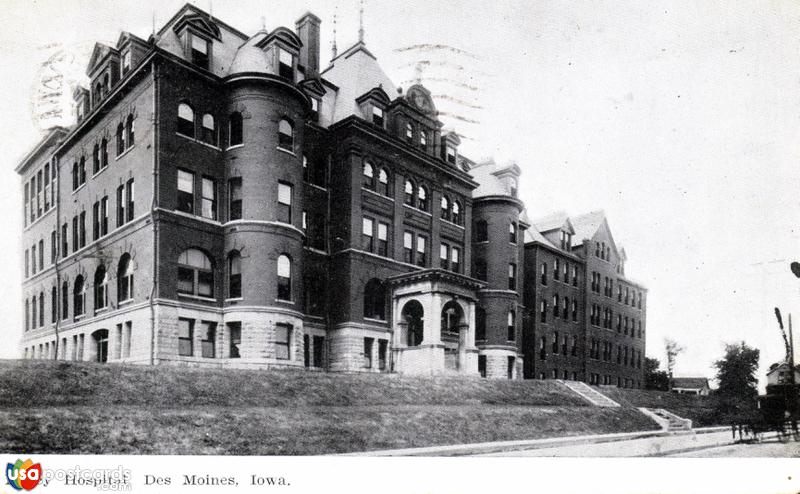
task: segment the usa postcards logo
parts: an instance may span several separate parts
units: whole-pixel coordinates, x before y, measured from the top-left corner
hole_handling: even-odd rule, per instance
[[[35,488],[39,483],[42,477],[42,466],[38,463],[34,464],[30,458],[25,461],[18,459],[14,464],[8,463],[6,470],[6,476],[8,484],[14,489],[18,491],[24,490],[29,491]]]

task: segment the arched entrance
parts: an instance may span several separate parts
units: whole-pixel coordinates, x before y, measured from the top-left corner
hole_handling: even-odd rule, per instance
[[[450,300],[443,305],[441,313],[441,326],[442,342],[445,346],[444,351],[444,363],[445,369],[457,371],[464,366],[461,356],[466,344],[466,338],[468,329],[468,325],[461,305],[455,300]]]
[[[413,347],[418,346],[422,343],[424,335],[424,310],[421,303],[416,300],[411,300],[405,304],[402,310],[402,320],[405,325],[406,336],[405,340],[408,347]]]
[[[107,362],[108,358],[109,330],[104,329],[93,332],[92,336],[95,347],[95,361],[98,362],[103,363]]]

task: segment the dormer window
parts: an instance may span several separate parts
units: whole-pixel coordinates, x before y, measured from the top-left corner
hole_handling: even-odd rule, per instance
[[[291,53],[279,47],[279,66],[278,75],[291,80],[294,81],[294,55]]]
[[[123,53],[122,57],[121,70],[121,76],[125,76],[130,70],[131,66],[131,53],[129,49]]]
[[[567,250],[567,251],[571,250],[571,244],[572,236],[571,234],[567,232],[562,230],[561,233],[561,237],[560,241],[562,250]]]
[[[385,122],[383,109],[376,106],[372,106],[372,123],[384,129],[384,122]]]
[[[191,49],[190,51],[192,63],[204,69],[209,69],[209,41],[192,33],[191,38]]]
[[[451,164],[455,165],[456,163],[456,151],[455,147],[447,145],[446,150],[446,161]]]
[[[411,123],[407,123],[406,126],[406,139],[409,143],[413,142],[414,132],[413,126]]]

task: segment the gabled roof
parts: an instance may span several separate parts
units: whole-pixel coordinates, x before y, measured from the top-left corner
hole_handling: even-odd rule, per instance
[[[562,211],[558,211],[549,215],[535,219],[533,222],[534,227],[540,232],[548,232],[554,230],[564,230],[574,235],[575,231],[574,228],[566,212]]]
[[[274,40],[279,40],[298,51],[302,46],[302,42],[297,34],[285,27],[282,26],[275,29],[256,44],[257,47],[262,48]]]
[[[177,33],[183,30],[185,27],[190,26],[201,33],[212,38],[219,40],[221,39],[220,31],[218,26],[209,16],[199,13],[188,14],[182,16],[178,22],[173,26],[173,30]]]
[[[87,74],[91,74],[96,67],[108,54],[112,52],[116,52],[116,49],[100,42],[96,42],[89,60],[87,67]]]
[[[397,95],[396,87],[379,65],[376,58],[367,50],[363,42],[358,42],[331,61],[331,65],[322,72],[322,77],[331,83],[338,87],[330,118],[330,123],[335,123],[353,115],[363,117],[356,101],[357,98],[374,88],[381,88],[388,95]]]
[[[16,173],[21,173],[22,171],[28,164],[39,156],[43,150],[47,149],[47,147],[58,142],[58,140],[67,135],[70,131],[66,128],[57,126],[48,130],[46,134],[25,154],[23,158],[19,160],[19,164],[15,168]]]
[[[701,377],[674,377],[672,380],[672,388],[698,389],[705,388],[709,387],[709,382],[707,378]]]
[[[116,46],[118,50],[124,43],[128,41],[135,41],[141,44],[146,44],[146,41],[131,33],[126,31],[122,31],[117,41]]]
[[[575,231],[573,245],[575,247],[582,245],[584,239],[589,239],[593,238],[597,231],[606,220],[604,210],[599,210],[570,218],[572,225]]]

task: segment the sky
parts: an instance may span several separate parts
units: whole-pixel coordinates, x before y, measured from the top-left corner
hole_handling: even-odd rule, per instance
[[[464,135],[462,151],[470,157],[517,161],[523,172],[519,191],[532,219],[562,209],[574,215],[602,208],[606,212],[615,240],[627,250],[627,276],[648,286],[647,355],[664,361],[664,337],[675,339],[686,348],[678,357],[675,375],[714,377],[713,362],[722,356],[725,343],[742,341],[761,350],[762,377],[768,365],[783,358],[784,348],[773,310],[795,313],[800,329],[800,281],[789,271],[789,262],[800,259],[800,147],[800,36],[800,3],[789,1],[638,1],[416,1],[364,0],[364,40],[391,78],[403,88],[419,77],[430,87],[447,126]],[[40,65],[58,48],[74,57],[76,75],[84,69],[95,40],[113,44],[123,29],[145,38],[151,33],[154,17],[159,27],[183,5],[183,1],[5,0],[0,59],[3,116],[0,120],[0,208],[8,213],[0,246],[7,260],[0,267],[0,314],[6,323],[0,330],[0,357],[17,357],[21,325],[21,183],[13,168],[39,137],[31,102],[41,76]],[[359,0],[199,0],[194,4],[249,35],[263,27],[292,26],[309,9],[322,19],[322,61],[330,60],[334,14],[339,52],[358,40]]]

